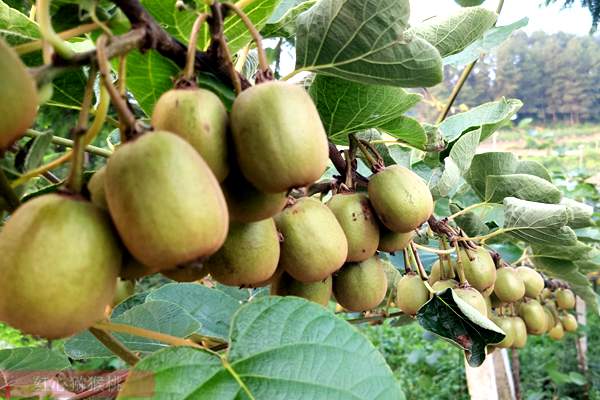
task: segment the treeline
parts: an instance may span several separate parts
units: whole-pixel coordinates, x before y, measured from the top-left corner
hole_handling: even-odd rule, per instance
[[[536,123],[569,123],[600,122],[600,39],[588,36],[584,37],[560,33],[549,35],[540,31],[529,36],[522,32],[517,32],[493,54],[487,56],[475,66],[455,104],[459,107],[473,107],[483,103],[505,97],[521,99],[525,104],[519,113],[519,118],[533,118]],[[430,92],[434,104],[445,101],[462,70],[447,66],[445,83],[433,88]],[[429,107],[429,111],[421,110],[429,120],[434,111]]]

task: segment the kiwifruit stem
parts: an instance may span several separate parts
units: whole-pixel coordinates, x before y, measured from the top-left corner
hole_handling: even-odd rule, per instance
[[[348,189],[352,190],[353,188],[352,165],[352,159],[349,150],[344,150],[344,156],[346,163],[345,179],[344,183]]]
[[[54,30],[51,23],[50,4],[51,0],[37,0],[37,15],[36,15],[39,26],[39,28],[42,38],[49,43],[60,56],[64,59],[70,59],[74,57],[75,53],[69,46]]]
[[[57,34],[61,39],[66,40],[87,33],[89,33],[99,28],[98,24],[94,22],[90,23],[84,24],[78,26],[61,32]],[[22,55],[28,54],[32,52],[41,50],[43,45],[43,40],[41,39],[36,40],[21,44],[13,47],[17,54]]]
[[[456,253],[457,259],[457,268],[458,272],[459,282],[462,285],[466,283],[466,279],[464,271],[464,267],[462,262],[462,258],[460,254],[460,250],[455,241],[454,246],[454,248]]]
[[[19,198],[11,186],[11,185],[2,168],[0,168],[0,194],[6,201],[9,207],[9,211],[13,211],[20,206],[20,202]]]
[[[403,254],[405,270],[405,274],[406,272],[407,274],[412,272],[411,264],[407,249],[403,249]]]
[[[104,330],[93,327],[89,328],[89,330],[92,335],[102,343],[105,347],[124,361],[129,365],[134,366],[141,359],[133,353],[124,345],[110,333]]]
[[[215,49],[218,54],[222,55],[221,60],[225,65],[231,79],[233,88],[236,94],[241,93],[242,89],[240,77],[233,64],[231,55],[223,33],[223,16],[221,6],[222,4],[214,3],[210,6],[211,10],[211,16],[209,20],[211,31],[212,48]]]
[[[197,41],[200,29],[204,23],[207,19],[208,15],[204,13],[199,14],[194,23],[192,28],[188,45],[188,49],[186,63],[184,71],[183,78],[187,80],[192,80],[194,76],[195,58],[196,57]]]
[[[416,248],[413,241],[411,241],[409,245],[411,250],[411,253],[417,267],[420,276],[423,281],[427,281],[428,280],[428,276],[422,263],[420,259],[420,257]]]

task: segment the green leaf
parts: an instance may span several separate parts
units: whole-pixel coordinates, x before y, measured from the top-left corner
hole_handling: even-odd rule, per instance
[[[461,67],[470,63],[478,59],[482,54],[489,53],[494,49],[498,47],[506,40],[510,37],[513,32],[527,25],[529,20],[526,17],[511,24],[504,26],[493,27],[484,34],[482,38],[476,41],[470,45],[461,52],[457,54],[446,57],[443,59],[444,65],[452,65],[456,67]]]
[[[177,337],[187,337],[198,330],[199,324],[194,318],[181,307],[175,304],[162,301],[151,301],[134,307],[111,319],[112,322],[139,327]],[[97,340],[88,330],[69,339],[65,344],[65,351],[68,356],[75,359],[81,359],[93,357],[109,357],[113,354]],[[169,346],[161,342],[128,334],[114,333],[114,336],[132,351],[148,354]]]
[[[483,37],[484,33],[494,26],[497,19],[497,14],[482,7],[471,7],[464,8],[448,16],[430,18],[420,25],[413,28],[413,32],[418,36],[426,40],[436,47],[442,57],[446,57],[450,55],[458,53],[477,40]]]
[[[87,78],[82,69],[80,68],[66,73],[62,74],[53,79],[53,94],[51,99],[45,104],[53,106],[80,106],[84,95]]]
[[[322,0],[297,18],[296,61],[296,69],[324,73],[360,82],[405,87],[433,86],[442,81],[441,58],[438,51],[431,44],[407,31],[409,14],[409,0],[349,0],[345,1],[331,0]]]
[[[309,1],[304,1],[290,8],[283,14],[276,16],[277,10],[271,17],[260,32],[264,38],[271,38],[275,37],[290,38],[296,34],[296,20],[299,15],[312,7],[317,1],[315,0],[307,0]],[[285,0],[280,4],[280,8],[286,2]]]
[[[600,230],[596,227],[589,227],[591,228],[576,229],[575,232],[576,233],[578,238],[583,241],[596,242],[600,242]]]
[[[15,372],[26,372],[24,371],[39,372],[45,371],[47,372],[54,371],[58,374],[59,371],[70,367],[71,365],[67,357],[63,354],[54,350],[46,348],[26,347],[20,348],[0,350],[0,369],[4,374],[8,371]]]
[[[202,351],[189,348],[172,348],[161,351],[143,360],[136,365],[118,398],[122,400],[136,398],[150,387],[154,388],[152,398],[177,400],[198,397],[222,400],[248,398],[238,382],[242,382],[246,390],[256,399],[297,399],[304,398],[329,400],[334,399],[405,399],[403,394],[380,353],[352,326],[320,306],[299,298],[264,297],[242,307],[234,316],[230,334],[230,350],[220,358]]]
[[[592,206],[567,198],[562,198],[561,204],[565,205],[570,214],[568,226],[574,229],[580,228],[584,228],[589,226],[593,224],[592,217],[594,210]]]
[[[394,128],[394,121],[420,101],[422,96],[407,92],[403,89],[388,86],[366,85],[334,77],[317,75],[310,87],[309,92],[315,103],[330,139],[338,144],[348,144],[347,134],[373,128],[377,129],[387,124]]]
[[[509,197],[504,199],[505,215],[504,228],[509,228],[512,235],[531,244],[545,245],[568,246],[573,245],[577,242],[577,238],[575,234],[567,225],[569,221],[569,213],[567,209],[564,205],[547,204],[534,202]]]
[[[426,129],[415,119],[407,116],[401,116],[386,123],[379,127],[379,130],[397,139],[398,141],[420,150],[426,150],[428,141]]]
[[[446,141],[451,142],[455,140],[467,131],[480,127],[482,127],[482,131],[480,139],[482,141],[486,139],[510,120],[523,105],[522,101],[515,99],[504,99],[487,103],[474,108],[466,112],[454,115],[449,117],[440,124],[439,128],[443,137]]]
[[[486,201],[493,203],[502,203],[503,199],[507,197],[515,197],[524,200],[535,202],[553,204],[559,203],[562,197],[562,193],[557,187],[545,180],[534,175],[518,174],[510,174],[506,175],[487,175],[486,180],[485,197]]]
[[[482,199],[486,198],[487,175],[504,175],[513,174],[516,170],[518,163],[516,156],[512,153],[508,152],[489,152],[476,155],[473,157],[470,168],[465,175],[466,180],[478,196]]]
[[[27,152],[24,163],[24,171],[28,171],[40,166],[43,160],[43,158],[50,146],[52,141],[52,132],[48,132],[43,135],[35,137],[32,143]]]
[[[480,366],[485,359],[485,349],[488,344],[498,343],[504,339],[505,335],[503,331],[474,308],[456,295],[451,288],[437,293],[417,312],[417,320],[424,328],[444,338],[465,351],[466,358],[470,366],[475,367]]]
[[[241,306],[241,302],[237,299],[217,289],[204,286],[193,283],[184,283],[178,284],[174,283],[165,285],[149,294],[147,301],[164,301],[173,303],[179,305],[197,321],[199,326],[196,333],[206,336],[222,339],[227,339],[230,327],[230,323],[232,316]]]
[[[550,174],[546,168],[540,163],[536,161],[530,160],[520,160],[514,173],[520,174],[524,174],[533,175],[543,179],[551,183],[552,181]]]
[[[37,24],[22,13],[15,9],[10,7],[4,2],[0,0],[0,36],[9,44],[13,46],[19,44],[35,40],[41,38]]]
[[[488,233],[490,229],[488,227],[476,213],[472,211],[456,216],[454,220],[457,224],[468,236],[473,237],[482,235]],[[461,210],[457,205],[452,203],[448,206],[450,207],[450,212],[454,214]]]

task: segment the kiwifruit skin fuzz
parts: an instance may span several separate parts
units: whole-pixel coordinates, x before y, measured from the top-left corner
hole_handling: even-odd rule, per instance
[[[387,290],[387,278],[382,264],[378,257],[374,256],[359,263],[347,263],[333,276],[333,291],[336,301],[347,310],[352,311],[364,311],[372,309],[378,306],[384,298]]]
[[[569,289],[565,289],[559,288],[555,294],[557,306],[562,309],[567,310],[574,309],[576,301],[573,292]]]
[[[482,293],[486,293],[493,291],[495,280],[496,282],[496,268],[493,260],[489,252],[482,247],[476,248],[478,249],[466,251],[464,248],[459,250],[465,276],[470,285]],[[469,253],[473,257],[473,261],[469,257]]]
[[[380,227],[379,241],[378,246],[378,250],[380,251],[392,253],[403,250],[405,249],[413,238],[415,234],[413,231],[405,233],[399,233],[391,231],[384,227]]]
[[[508,303],[512,303],[517,301],[524,297],[526,289],[523,281],[515,269],[511,267],[502,267],[496,271],[496,278],[494,286],[494,294],[503,302]]]
[[[396,294],[395,301],[396,305],[400,310],[409,315],[415,315],[418,311],[429,299],[430,293],[419,275],[414,273],[410,273],[403,276],[396,286]]]

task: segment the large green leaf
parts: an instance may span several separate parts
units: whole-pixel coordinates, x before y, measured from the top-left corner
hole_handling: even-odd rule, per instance
[[[502,203],[504,198],[509,197],[515,197],[524,200],[535,202],[554,204],[559,203],[562,197],[561,191],[551,183],[537,176],[524,174],[509,174],[505,175],[486,175],[485,200],[494,203]]]
[[[261,31],[261,35],[266,38],[275,37],[291,38],[296,32],[296,20],[299,15],[312,7],[318,0],[307,0],[309,1],[304,1],[288,9],[285,13],[281,14],[276,13],[279,9],[272,15],[270,19],[265,25]],[[286,1],[284,0],[280,5],[280,8]]]
[[[40,34],[36,23],[16,9],[10,7],[4,2],[0,0],[0,37],[4,38],[10,45],[15,45],[35,40],[40,38]]]
[[[426,129],[414,118],[406,116],[401,116],[386,123],[379,127],[379,130],[397,139],[398,141],[418,149],[423,150],[427,150],[428,139]]]
[[[449,117],[440,124],[439,128],[443,137],[446,141],[451,142],[455,140],[467,131],[482,126],[481,141],[486,139],[490,136],[498,129],[507,123],[523,105],[522,101],[515,99],[504,99],[487,103],[474,108],[466,112],[454,115]]]
[[[317,75],[310,87],[309,91],[316,105],[328,135],[331,140],[339,144],[348,144],[347,134],[373,128],[377,129],[389,124],[388,129],[398,126],[401,122],[397,119],[421,100],[421,95],[406,92],[404,89],[388,86],[368,85],[334,77]]]
[[[540,163],[536,161],[532,160],[520,160],[514,173],[520,174],[524,174],[533,175],[543,179],[549,182],[552,182],[551,176],[546,168]]]
[[[505,333],[489,319],[459,297],[452,289],[448,288],[444,291],[436,293],[417,313],[417,319],[424,328],[442,337],[464,350],[467,361],[473,367],[480,366],[486,358],[486,345],[498,343],[504,339]]]
[[[149,387],[153,388],[153,399],[181,399],[196,398],[221,400],[248,398],[246,391],[256,399],[321,399],[325,400],[342,399],[404,399],[403,394],[381,354],[353,327],[320,306],[299,298],[264,297],[242,307],[233,319],[230,335],[230,349],[221,358],[203,351],[189,348],[172,348],[158,352],[137,364],[125,384],[118,399],[135,399],[139,393],[147,393]]]
[[[515,155],[509,152],[489,152],[480,154],[474,156],[472,160],[471,165],[465,176],[466,180],[480,198],[485,200],[487,177],[489,175],[505,175],[514,173],[518,165],[518,161]]]
[[[43,381],[52,378],[71,366],[70,362],[66,356],[58,351],[46,348],[39,348],[29,347],[27,348],[20,348],[0,350],[0,388],[4,388],[9,385],[14,388],[18,386],[30,386],[34,384],[42,385]]]
[[[499,46],[510,37],[513,32],[527,25],[528,23],[528,18],[524,18],[506,26],[500,26],[492,28],[484,34],[482,38],[476,41],[459,53],[444,58],[443,61],[445,65],[453,65],[457,67],[461,67],[478,59],[483,54],[488,53]]]
[[[569,213],[567,208],[563,205],[538,203],[510,197],[504,199],[505,215],[504,228],[510,229],[510,234],[531,244],[545,245],[566,246],[574,245],[578,240],[572,229],[567,226],[569,219]]]
[[[296,61],[296,69],[319,72],[365,83],[379,84],[406,87],[432,86],[442,81],[441,58],[438,51],[425,40],[406,31],[409,17],[409,0],[322,0],[297,18]]]
[[[567,198],[562,198],[561,204],[565,205],[570,214],[570,218],[568,226],[574,229],[589,227],[593,223],[592,218],[594,210],[592,206]]]
[[[436,47],[442,57],[458,53],[477,40],[481,38],[489,29],[493,27],[497,19],[497,14],[483,7],[471,7],[460,9],[459,11],[447,16],[442,16],[430,18],[420,25],[414,27],[412,31],[418,36],[423,38]]]
[[[111,319],[112,322],[135,326],[177,337],[187,337],[198,330],[199,324],[194,318],[181,307],[175,304],[163,301],[151,301],[134,307]],[[113,354],[97,340],[88,330],[69,339],[65,344],[65,351],[69,357],[76,359],[95,357],[109,357]],[[132,351],[148,354],[167,347],[164,343],[154,340],[135,336],[127,334],[115,333],[114,336]]]

